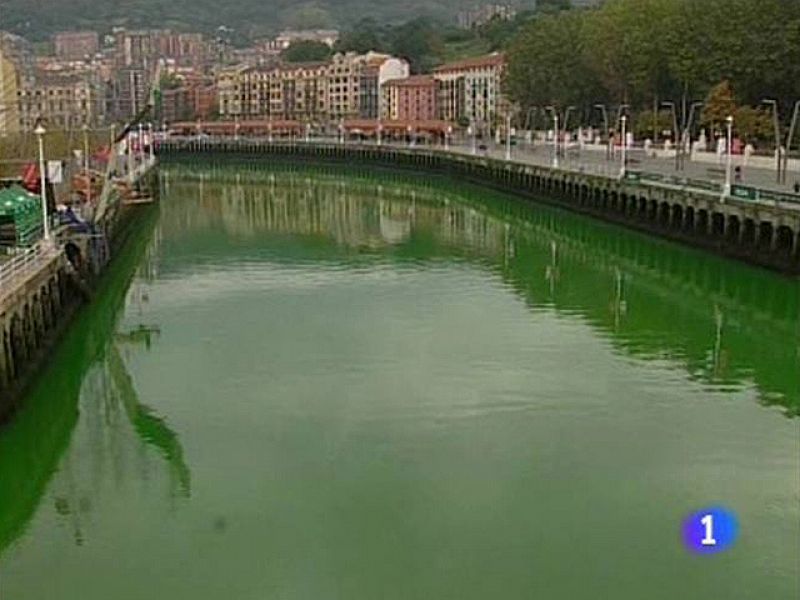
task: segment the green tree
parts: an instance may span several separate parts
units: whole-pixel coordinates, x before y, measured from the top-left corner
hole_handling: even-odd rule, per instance
[[[299,41],[293,43],[282,52],[281,56],[285,61],[290,63],[313,62],[319,62],[324,61],[330,58],[332,54],[331,48],[327,45],[321,42],[313,41]]]
[[[380,26],[374,18],[366,18],[359,21],[353,28],[342,35],[335,47],[337,52],[346,52],[351,51],[363,54],[370,51],[384,51],[388,50],[388,43],[386,40],[386,29]]]
[[[571,11],[553,15],[542,16],[525,25],[508,49],[509,62],[506,77],[506,83],[511,98],[525,110],[533,106],[555,105],[563,108],[569,105],[587,105],[603,99],[594,74],[588,66],[584,32],[586,18],[585,13]]]
[[[747,143],[751,143],[755,145],[770,142],[774,142],[774,122],[770,112],[762,108],[756,108],[749,106],[742,106],[737,109],[735,115],[735,128],[737,135]]]
[[[420,18],[412,20],[392,29],[388,35],[389,40],[388,48],[391,53],[407,60],[413,73],[419,73],[426,72],[441,61],[444,49],[442,38],[435,26],[427,19]]]

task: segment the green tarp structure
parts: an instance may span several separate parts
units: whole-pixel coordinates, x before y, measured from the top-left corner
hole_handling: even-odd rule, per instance
[[[43,228],[42,223],[41,201],[39,197],[30,193],[18,185],[14,185],[0,190],[0,246],[30,246],[41,238]]]

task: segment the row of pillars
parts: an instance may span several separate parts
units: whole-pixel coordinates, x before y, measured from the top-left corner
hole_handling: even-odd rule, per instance
[[[0,398],[8,397],[3,392],[12,389],[21,377],[28,369],[49,335],[61,319],[67,296],[67,284],[63,270],[51,273],[46,282],[30,291],[16,306],[9,308],[0,318]],[[8,407],[0,405],[0,413]]]

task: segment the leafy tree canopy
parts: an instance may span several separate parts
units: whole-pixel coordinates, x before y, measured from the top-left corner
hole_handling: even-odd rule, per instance
[[[293,43],[281,53],[281,57],[287,62],[291,63],[314,62],[326,61],[332,54],[332,50],[328,45],[321,42],[313,41],[299,41]]]

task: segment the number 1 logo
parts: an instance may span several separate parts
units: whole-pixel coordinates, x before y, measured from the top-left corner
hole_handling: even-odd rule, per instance
[[[738,537],[738,522],[734,512],[722,507],[711,507],[693,513],[684,520],[682,530],[684,546],[690,551],[699,554],[711,554],[726,551],[734,545]]]

